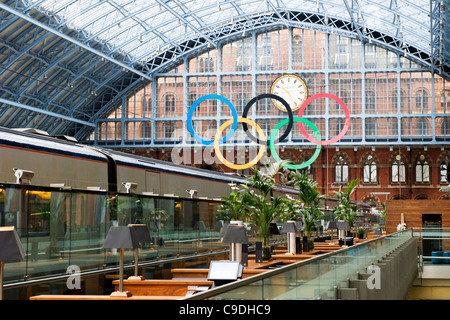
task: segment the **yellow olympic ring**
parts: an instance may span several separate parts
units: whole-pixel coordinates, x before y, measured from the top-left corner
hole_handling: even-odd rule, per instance
[[[232,169],[241,170],[249,168],[258,163],[264,154],[266,146],[264,145],[260,145],[260,149],[256,157],[248,163],[240,165],[231,163],[226,160],[223,156],[219,148],[219,142],[222,133],[226,127],[233,123],[233,119],[230,119],[221,125],[216,134],[214,140],[214,147],[215,153],[217,157],[223,164]],[[258,124],[247,118],[243,118],[238,118],[238,123],[243,122],[248,124],[257,130],[260,140],[265,141],[265,137],[264,133]]]

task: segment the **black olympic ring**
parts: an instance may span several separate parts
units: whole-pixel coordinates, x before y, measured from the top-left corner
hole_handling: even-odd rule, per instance
[[[285,107],[288,113],[289,120],[288,125],[284,133],[277,139],[276,139],[274,143],[277,143],[284,140],[288,136],[292,129],[294,121],[293,114],[292,110],[289,105],[284,99],[279,96],[268,93],[264,93],[266,94],[261,94],[251,99],[247,104],[244,109],[242,114],[242,118],[247,118],[247,114],[252,105],[257,101],[261,99],[268,98],[274,99],[280,101]],[[247,123],[242,123],[243,128],[249,138],[253,141],[259,144],[264,141],[261,141],[257,138],[252,135],[248,129]],[[265,140],[267,146],[270,146],[270,139]]]

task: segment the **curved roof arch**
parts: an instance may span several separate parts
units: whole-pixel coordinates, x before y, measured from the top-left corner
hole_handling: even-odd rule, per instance
[[[109,110],[107,105],[144,80],[152,81],[154,74],[171,66],[184,56],[213,47],[226,40],[238,37],[247,31],[292,27],[313,29],[360,39],[402,54],[450,80],[450,55],[449,14],[450,0],[434,1],[384,0],[231,0],[194,1],[190,0],[100,0],[86,1],[64,0],[4,0],[0,4],[0,125],[11,127],[33,127],[55,134],[67,134],[77,136],[95,126],[95,120]]]

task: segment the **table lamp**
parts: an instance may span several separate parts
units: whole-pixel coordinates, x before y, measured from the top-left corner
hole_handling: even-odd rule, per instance
[[[269,227],[269,231],[270,235],[280,235],[280,229],[279,231],[278,227],[276,223],[270,223]]]
[[[329,221],[326,228],[327,230],[337,230],[338,228],[336,221]],[[333,239],[333,231],[331,233],[331,240],[330,245],[333,245],[334,244]]]
[[[123,280],[124,258],[124,249],[134,249],[139,248],[139,243],[134,228],[127,226],[114,226],[110,228],[104,243],[103,248],[116,248],[120,249],[119,279],[119,290],[112,293],[111,292],[111,296],[120,297],[130,297],[132,293],[123,291]]]
[[[149,230],[146,224],[129,224],[128,226],[134,229],[137,240],[140,243],[147,243],[151,242],[151,239]],[[135,275],[133,276],[128,277],[129,280],[144,280],[144,277],[138,275],[138,270],[139,252],[139,248],[135,248]]]
[[[0,227],[0,290],[0,300],[3,300],[3,288],[4,266],[4,262],[19,261],[23,259],[25,255],[23,247],[19,237],[14,227],[12,226],[6,226],[4,227]]]
[[[283,226],[280,232],[287,233],[287,237],[288,251],[289,254],[295,254],[296,252],[295,241],[295,237],[297,230],[296,226],[295,221],[287,221]]]
[[[244,226],[235,224],[229,224],[225,230],[223,236],[223,243],[231,243],[231,261],[241,261],[242,251],[238,249],[241,248],[240,244],[248,244],[248,239],[245,232]]]
[[[343,230],[345,231],[350,230],[350,227],[348,222],[346,221],[341,221],[343,222],[339,222],[338,221],[337,226],[339,230]],[[344,246],[346,246],[346,234],[344,231]]]

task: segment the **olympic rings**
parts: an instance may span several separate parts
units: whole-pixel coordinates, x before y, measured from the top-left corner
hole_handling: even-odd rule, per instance
[[[265,150],[266,146],[262,145],[256,157],[252,160],[246,164],[241,165],[229,163],[223,156],[219,148],[218,139],[219,141],[222,131],[228,126],[232,123],[233,119],[230,119],[221,125],[217,132],[215,136],[214,143],[214,148],[217,158],[225,165],[233,169],[241,170],[249,168],[254,165],[263,157]],[[242,122],[248,124],[249,124],[257,130],[259,136],[264,140],[265,136],[260,126],[253,121],[247,118],[238,118],[238,122]]]
[[[268,98],[277,100],[281,102],[285,107],[288,113],[289,121],[287,128],[283,134],[276,142],[277,143],[284,140],[288,136],[292,129],[293,123],[293,114],[292,110],[287,102],[282,98],[276,95],[272,94],[260,94],[249,101],[245,107],[243,111],[242,117],[245,118],[247,117],[247,114],[251,106],[256,102],[261,99]],[[249,138],[260,145],[260,140],[256,138],[248,131],[248,127],[246,123],[243,123],[243,128]],[[267,140],[265,145],[269,146],[271,141]]]
[[[273,157],[277,161],[281,161],[274,147],[275,143],[282,141],[288,136],[292,129],[294,122],[298,122],[299,128],[301,132],[307,140],[317,145],[313,156],[307,161],[301,164],[295,164],[284,163],[283,166],[289,169],[301,169],[307,167],[317,159],[323,145],[329,145],[338,141],[345,135],[349,128],[350,124],[350,113],[345,103],[341,99],[334,95],[327,93],[319,93],[308,98],[301,106],[298,113],[298,117],[293,117],[292,110],[287,102],[282,98],[273,94],[262,94],[250,100],[244,108],[242,117],[238,118],[236,109],[230,101],[221,95],[213,94],[206,95],[196,100],[189,109],[187,116],[187,126],[189,131],[195,140],[205,145],[209,145],[213,143],[217,158],[225,165],[233,169],[240,170],[246,169],[256,164],[263,156],[267,146],[269,146]],[[319,98],[330,98],[337,102],[343,109],[345,116],[345,122],[342,130],[336,137],[322,142],[320,133],[316,126],[310,121],[302,118],[303,113],[309,103]],[[195,133],[192,124],[192,120],[194,110],[199,104],[208,99],[217,99],[226,103],[232,112],[232,118],[221,125],[216,134],[214,140],[203,140]],[[258,124],[247,118],[247,114],[252,105],[257,101],[264,98],[269,98],[278,100],[285,106],[288,113],[288,118],[281,121],[274,129],[268,140],[265,139],[264,133]],[[224,143],[229,140],[236,130],[239,122],[243,124],[243,128],[249,138],[260,145],[260,149],[256,157],[249,162],[241,165],[230,163],[224,158],[219,148],[219,143]],[[288,124],[287,128],[278,140],[275,136],[282,126]],[[316,138],[311,137],[305,130],[303,124],[307,125],[312,129],[315,134]],[[259,138],[255,138],[249,131],[247,125],[251,125],[257,131]],[[219,141],[222,133],[229,124],[232,125],[229,133]]]
[[[346,133],[350,125],[350,114],[348,109],[345,103],[341,99],[334,95],[327,93],[320,93],[314,95],[310,97],[304,102],[299,110],[298,115],[301,118],[305,109],[309,103],[316,99],[324,97],[332,99],[340,105],[344,111],[345,117],[345,121],[344,126],[341,132],[335,137],[331,139],[324,141],[312,138],[305,130],[302,123],[299,121],[299,128],[301,132],[305,137],[309,141],[316,144],[321,145],[329,145],[336,142],[342,138]]]
[[[230,133],[222,139],[221,144],[231,138],[237,128],[238,120],[237,111],[233,104],[229,100],[224,97],[220,95],[214,94],[210,94],[202,97],[198,99],[193,103],[188,112],[187,119],[187,127],[189,131],[194,138],[196,140],[201,143],[205,145],[210,145],[215,141],[201,139],[194,131],[192,124],[192,119],[193,113],[196,107],[202,102],[209,99],[217,99],[222,101],[226,103],[230,109],[232,113],[233,119],[233,124]]]
[[[311,158],[307,161],[301,164],[296,165],[287,163],[282,165],[285,167],[292,170],[300,169],[305,168],[312,164],[316,160],[320,153],[322,145],[317,144],[316,150]],[[274,145],[274,139],[276,134],[281,127],[287,123],[289,119],[285,119],[279,123],[274,129],[270,137],[270,149],[272,155],[276,161],[281,161],[281,160],[276,151]],[[294,122],[300,122],[306,124],[313,130],[315,134],[317,139],[320,140],[321,136],[319,131],[317,127],[310,121],[306,119],[298,117],[293,117]]]

